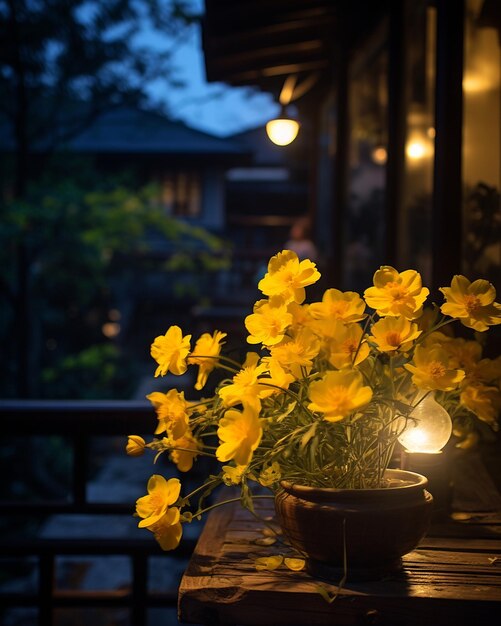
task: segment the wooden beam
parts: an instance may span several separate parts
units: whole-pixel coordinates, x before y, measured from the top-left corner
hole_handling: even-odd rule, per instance
[[[219,54],[233,50],[250,49],[258,48],[264,43],[268,44],[295,43],[310,39],[320,38],[321,33],[332,26],[332,21],[321,15],[300,20],[288,21],[272,24],[262,24],[254,26],[247,25],[243,31],[236,31],[231,28],[218,34],[210,33],[210,37],[206,41],[205,48],[209,55],[213,52]]]
[[[404,3],[399,0],[391,0],[390,5],[389,31],[388,104],[387,118],[388,136],[386,175],[384,256],[385,264],[396,266],[398,257],[397,250],[397,245],[399,241],[399,221],[402,211],[401,205],[404,170],[405,138],[405,99],[404,78],[405,56],[406,46],[404,40]]]
[[[235,86],[253,84],[267,91],[280,90],[283,84],[283,78],[291,74],[298,74],[320,70],[324,69],[328,67],[328,61],[324,60],[304,62],[293,63],[285,65],[272,65],[259,69],[242,72],[228,73],[224,80]]]
[[[224,35],[231,31],[235,33],[241,31],[246,32],[251,28],[260,28],[264,25],[279,24],[295,22],[300,22],[311,19],[320,19],[325,21],[326,16],[330,16],[337,12],[337,3],[332,0],[260,0],[238,1],[232,0],[229,4],[216,0],[206,0],[206,9],[204,21],[206,27],[212,36]]]
[[[433,202],[432,251],[432,286],[435,293],[438,287],[448,285],[452,275],[461,271],[462,257],[463,214],[462,207],[462,125],[463,100],[462,91],[464,22],[464,0],[436,0],[437,14],[437,61],[436,84],[436,125]]]

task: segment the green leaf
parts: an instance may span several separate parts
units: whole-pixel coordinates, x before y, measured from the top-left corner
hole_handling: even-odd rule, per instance
[[[314,436],[316,433],[318,422],[314,422],[311,426],[302,437],[301,440],[300,447],[301,451],[304,451],[305,447]]]

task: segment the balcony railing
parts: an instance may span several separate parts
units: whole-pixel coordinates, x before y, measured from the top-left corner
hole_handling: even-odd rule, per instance
[[[140,538],[51,537],[29,536],[19,532],[0,537],[0,558],[4,561],[32,559],[37,565],[36,588],[33,592],[5,592],[0,583],[0,616],[11,607],[34,607],[38,613],[38,624],[45,625],[57,624],[55,609],[78,607],[128,608],[130,625],[141,626],[147,623],[147,611],[153,607],[176,607],[177,588],[151,592],[148,582],[148,560],[153,556],[169,559],[187,559],[193,549],[195,537],[184,540],[178,550],[164,555],[148,532],[144,532]],[[110,515],[131,516],[134,510],[132,494],[130,503],[89,501],[88,494],[91,442],[96,437],[124,437],[128,434],[153,433],[156,420],[150,405],[144,402],[126,401],[0,401],[0,422],[4,440],[21,437],[25,443],[29,438],[62,437],[72,450],[70,497],[60,500],[47,499],[34,501],[14,499],[0,501],[0,517],[8,524],[9,518],[14,525],[19,519],[30,520],[36,517],[44,519],[63,514],[75,515],[91,515],[104,520]],[[57,560],[64,555],[110,557],[121,554],[130,560],[131,567],[130,586],[117,590],[95,591],[59,589],[56,580]],[[16,476],[4,475],[3,479],[12,480]],[[16,456],[24,453],[21,448],[15,452]],[[22,461],[29,464],[30,457]]]

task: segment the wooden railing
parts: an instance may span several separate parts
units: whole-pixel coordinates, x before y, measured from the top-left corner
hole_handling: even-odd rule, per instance
[[[172,559],[188,558],[192,550],[196,539],[185,539],[176,551],[164,555],[149,533],[145,532],[143,539],[127,538],[55,538],[27,537],[20,533],[0,537],[0,559],[35,559],[37,566],[37,589],[33,592],[3,592],[0,583],[0,617],[11,606],[35,607],[38,612],[38,623],[44,626],[55,625],[55,609],[77,607],[127,607],[130,612],[130,625],[139,626],[147,625],[146,614],[150,607],[176,607],[177,589],[166,589],[160,593],[151,593],[148,588],[148,559],[153,556]],[[0,401],[0,426],[4,442],[10,437],[41,437],[62,436],[72,447],[71,496],[63,501],[55,500],[34,501],[0,500],[0,517],[4,520],[30,519],[36,516],[42,518],[58,514],[125,515],[130,517],[134,508],[133,503],[88,502],[87,487],[89,476],[89,451],[92,438],[106,436],[115,437],[127,435],[153,432],[156,420],[150,404],[144,402],[128,401]],[[61,590],[55,584],[56,559],[64,555],[109,557],[113,555],[123,555],[131,560],[131,585],[125,589],[101,591]],[[2,480],[12,480],[15,476],[3,475]],[[22,462],[31,463],[29,457]],[[15,455],[24,453],[20,449]]]

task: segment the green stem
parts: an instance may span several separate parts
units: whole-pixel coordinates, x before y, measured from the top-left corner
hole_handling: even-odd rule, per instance
[[[454,318],[447,319],[443,316],[441,321],[435,326],[433,326],[428,330],[420,335],[416,340],[414,345],[418,345],[418,344],[423,342],[425,338],[434,332],[443,327],[447,325],[456,321]]]
[[[192,360],[195,365],[197,364],[197,359],[211,359],[219,361],[224,361],[232,365],[237,368],[231,370],[235,373],[241,370],[243,366],[238,362],[231,358],[224,355],[190,355],[187,357],[187,361]],[[215,366],[222,367],[221,365],[217,365]]]
[[[195,494],[208,488],[210,485],[218,483],[222,484],[221,478],[217,478],[204,484],[197,488],[187,495],[183,497],[183,500],[188,500],[194,496]]]
[[[304,405],[302,400],[298,394],[291,390],[287,388],[287,389],[268,383],[262,382],[262,379],[259,379],[259,384],[268,387],[273,388],[279,390],[293,398],[305,412],[312,421],[316,419],[313,413]]]
[[[359,341],[356,352],[355,353],[352,359],[352,363],[354,364],[355,363],[362,344],[368,328],[376,313],[377,312],[373,312],[367,319],[364,325],[362,334]]]
[[[237,498],[234,498],[219,502],[212,505],[193,514],[193,517],[198,517],[220,506],[237,502],[241,502],[241,497]],[[267,496],[269,495],[253,495],[251,499],[274,499],[273,495]]]
[[[175,446],[169,446],[160,452],[176,450],[177,451],[184,451],[192,453],[195,455],[208,456],[214,458],[217,456],[211,453],[205,452],[198,449],[193,449],[183,448]]]

